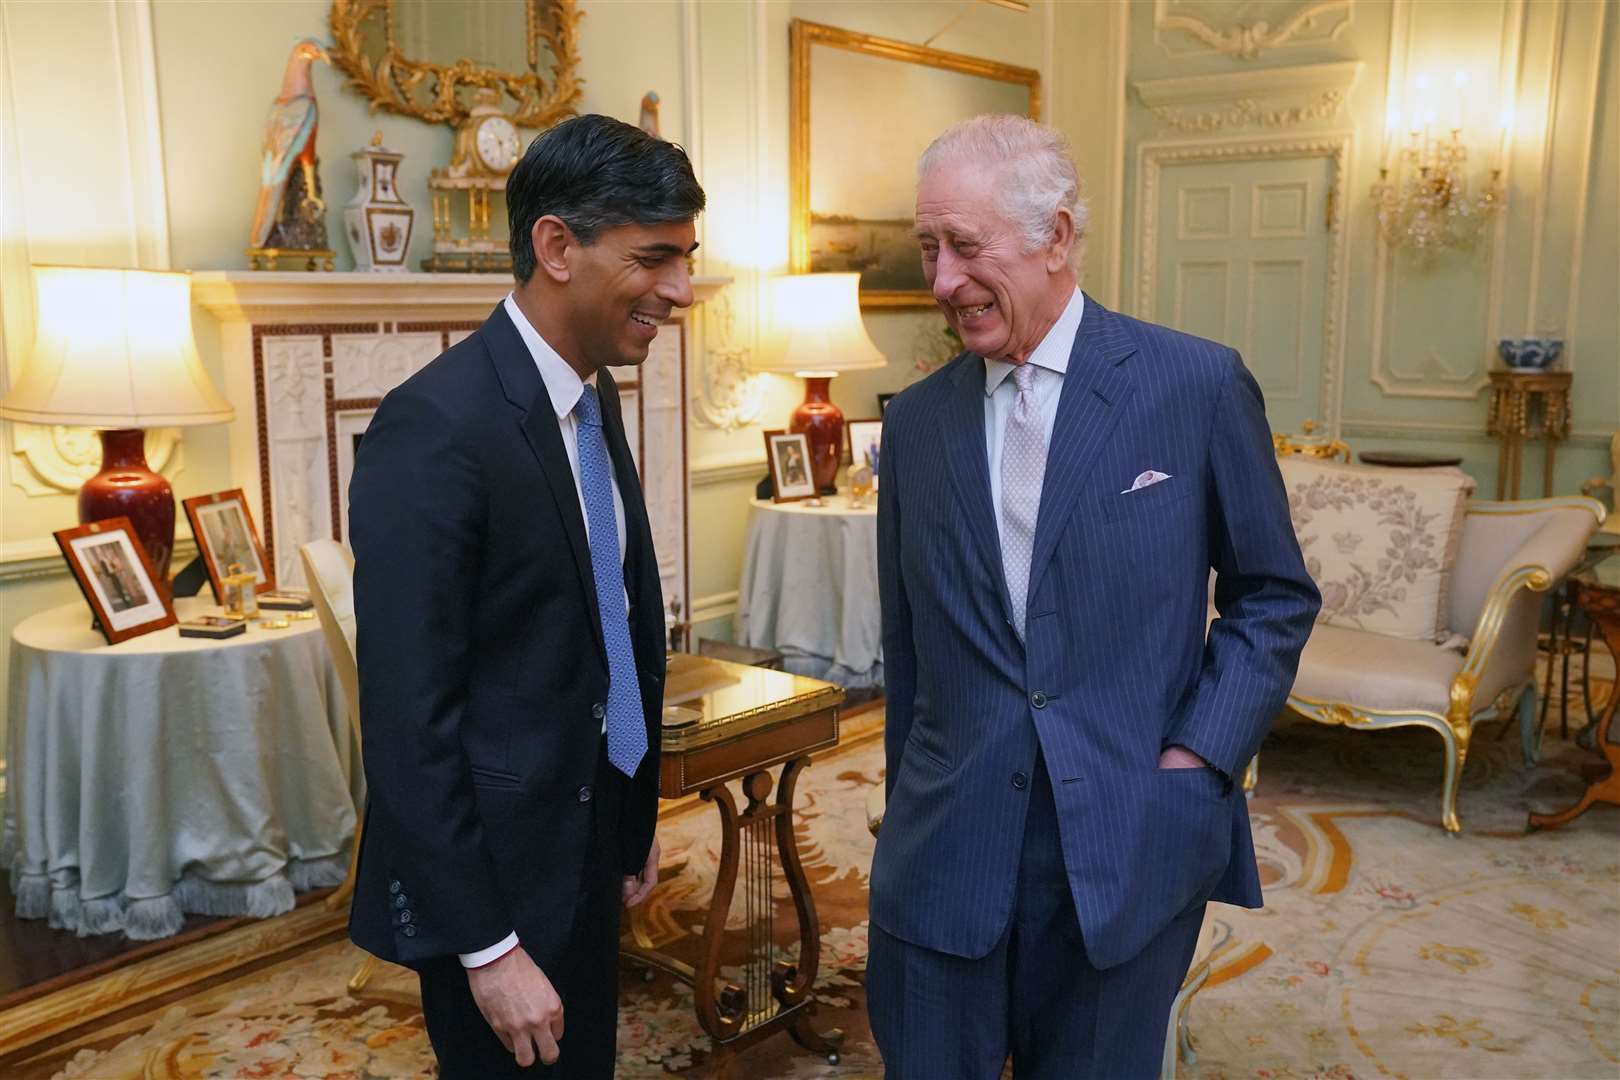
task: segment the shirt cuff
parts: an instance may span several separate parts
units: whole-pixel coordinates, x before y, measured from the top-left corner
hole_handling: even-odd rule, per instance
[[[485,966],[501,958],[518,945],[520,941],[514,931],[497,943],[474,953],[457,954],[464,969],[473,969]]]

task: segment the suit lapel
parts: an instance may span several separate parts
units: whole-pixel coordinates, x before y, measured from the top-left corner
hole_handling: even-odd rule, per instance
[[[565,532],[590,614],[589,622],[599,649],[605,654],[596,589],[580,501],[552,402],[528,349],[501,304],[481,328],[508,401],[522,412],[520,428],[543,473]]]
[[[1122,320],[1087,295],[1081,324],[1071,354],[1048,451],[1031,565],[1030,596],[1034,595],[1043,573],[1078,502],[1086,478],[1123,412],[1121,406],[1133,391],[1123,362],[1136,351]]]
[[[985,439],[984,360],[971,354],[961,362],[944,427],[950,461],[949,473],[963,509],[968,532],[986,565],[996,568],[994,575],[1004,618],[1010,619],[1011,611],[992,499]]]
[[[603,401],[604,432],[626,516],[626,571],[627,590],[633,604],[641,609],[646,557],[653,551],[651,533],[637,467],[629,448],[622,413],[622,405],[615,382],[607,370],[602,370],[598,376],[599,393]]]

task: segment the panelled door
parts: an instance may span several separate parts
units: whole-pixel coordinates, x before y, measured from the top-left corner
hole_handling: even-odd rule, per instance
[[[1327,156],[1234,161],[1165,164],[1157,210],[1160,223],[1156,267],[1155,320],[1238,349],[1264,391],[1269,422],[1274,432],[1292,432],[1307,418],[1324,421],[1322,387],[1330,246],[1329,219],[1333,166]]]

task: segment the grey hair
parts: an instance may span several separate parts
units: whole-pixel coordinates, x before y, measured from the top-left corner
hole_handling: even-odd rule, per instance
[[[1089,219],[1089,205],[1080,195],[1080,181],[1067,141],[1059,131],[1023,117],[1013,115],[983,114],[955,124],[936,138],[923,153],[916,167],[919,179],[945,164],[965,161],[1001,165],[1010,183],[998,186],[1001,212],[1022,232],[1027,252],[1035,250],[1051,241],[1058,210],[1067,209],[1073,218],[1075,237],[1068,256],[1071,267],[1079,271]]]

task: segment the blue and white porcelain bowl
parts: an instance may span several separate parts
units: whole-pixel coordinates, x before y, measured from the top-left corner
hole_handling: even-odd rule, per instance
[[[1500,339],[1498,346],[1499,354],[1508,368],[1515,370],[1542,370],[1551,368],[1561,353],[1564,342],[1560,339],[1546,338]]]

